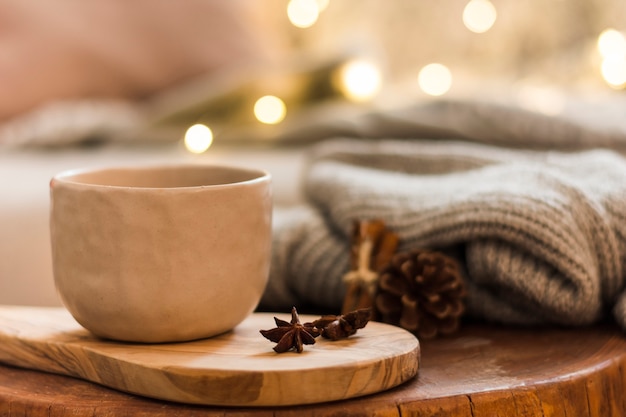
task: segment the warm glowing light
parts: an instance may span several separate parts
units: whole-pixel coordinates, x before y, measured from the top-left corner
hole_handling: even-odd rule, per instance
[[[436,63],[428,64],[420,70],[418,77],[418,83],[421,89],[426,93],[433,96],[439,96],[448,92],[452,84],[452,75],[449,69],[444,65]]]
[[[261,122],[267,124],[278,124],[283,120],[286,114],[286,107],[284,102],[278,97],[268,95],[257,100],[254,106],[254,113],[256,118]]]
[[[195,124],[187,129],[184,138],[184,143],[187,150],[193,153],[200,154],[206,151],[211,145],[213,141],[213,134],[210,128],[202,124]]]
[[[489,30],[495,23],[497,16],[496,10],[493,4],[488,0],[470,0],[465,7],[463,13],[463,21],[465,26],[471,31],[477,33],[483,33]]]
[[[603,60],[601,68],[601,72],[604,79],[611,87],[618,88],[626,87],[626,56],[612,56]]]
[[[603,31],[599,36],[597,42],[597,49],[602,58],[601,71],[602,76],[605,82],[614,88],[622,88],[626,87],[626,38],[622,33],[614,29],[609,28]]]
[[[380,91],[382,78],[379,69],[372,62],[358,60],[348,62],[341,67],[339,75],[340,77],[340,89],[347,98],[354,101],[365,101],[371,99]]]
[[[626,39],[622,33],[612,29],[606,29],[598,36],[597,47],[600,54],[605,59],[610,57],[626,55]]]
[[[320,10],[320,6],[316,0],[290,0],[287,7],[287,14],[290,21],[294,26],[301,28],[307,28],[315,24],[319,17]]]

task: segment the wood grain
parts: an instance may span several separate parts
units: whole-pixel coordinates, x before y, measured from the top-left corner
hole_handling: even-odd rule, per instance
[[[626,412],[626,340],[619,329],[609,326],[574,329],[546,328],[514,328],[474,324],[463,327],[460,333],[453,337],[422,341],[422,359],[418,376],[395,388],[378,394],[336,402],[288,407],[254,408],[212,407],[185,405],[149,399],[109,389],[73,378],[0,365],[0,416],[63,417],[157,416],[180,417],[263,417],[414,416],[469,417],[497,416],[586,417],[623,417]]]
[[[108,341],[96,338],[78,325],[65,309],[0,306],[0,363],[77,377],[122,391],[154,398],[193,404],[231,406],[257,406],[306,404],[357,397],[389,389],[415,376],[418,370],[419,344],[414,336],[399,328],[379,323],[370,323],[351,338],[334,342],[319,338],[315,345],[306,346],[304,353],[289,352],[277,355],[272,349],[274,344],[261,336],[258,330],[274,327],[273,314],[255,313],[231,332],[213,338],[184,343],[154,344],[137,344]],[[311,321],[317,317],[300,316],[303,321]]]

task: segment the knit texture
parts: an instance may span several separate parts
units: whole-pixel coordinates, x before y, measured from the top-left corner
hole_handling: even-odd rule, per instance
[[[400,251],[412,248],[432,248],[452,254],[461,262],[468,286],[468,314],[493,321],[524,324],[547,323],[578,325],[594,323],[612,313],[619,324],[626,329],[626,297],[624,279],[626,268],[626,159],[613,151],[596,149],[572,152],[516,150],[469,142],[438,140],[366,140],[347,139],[329,141],[317,146],[305,176],[304,191],[308,201],[307,206],[275,211],[274,246],[270,282],[261,304],[262,308],[287,310],[293,305],[309,305],[328,312],[335,312],[340,308],[345,292],[342,276],[348,270],[350,232],[353,220],[380,218],[401,237]]]

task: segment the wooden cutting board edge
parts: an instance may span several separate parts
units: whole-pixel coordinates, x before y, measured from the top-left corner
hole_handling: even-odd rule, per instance
[[[411,379],[417,375],[420,361],[420,341],[403,329],[380,323],[370,323],[353,338],[340,342],[320,341],[312,346],[306,346],[302,355],[292,352],[277,354],[272,351],[273,344],[258,335],[263,361],[272,360],[284,366],[262,370],[200,369],[173,363],[158,366],[141,363],[141,345],[112,342],[94,338],[61,309],[32,307],[0,306],[0,361],[11,365],[76,377],[122,391],[152,398],[190,404],[229,406],[281,406],[311,404],[353,398],[387,390]],[[159,347],[183,349],[182,356],[201,361],[205,358],[202,353],[194,357],[192,353],[184,351],[184,347],[203,348],[203,344],[224,339],[237,342],[239,326],[234,332],[212,339],[181,344],[163,344]],[[255,313],[241,326],[257,331],[267,325],[275,314]],[[312,366],[309,364],[328,359],[341,362],[343,353],[365,358],[347,358],[346,363],[330,366]],[[390,352],[370,351],[372,346],[389,350]],[[248,343],[251,335],[247,333],[243,339]],[[125,349],[129,349],[126,356],[119,356]],[[314,319],[303,315],[302,320]],[[254,353],[259,354],[256,342]],[[347,346],[344,353],[342,343]],[[156,345],[145,345],[151,349]]]

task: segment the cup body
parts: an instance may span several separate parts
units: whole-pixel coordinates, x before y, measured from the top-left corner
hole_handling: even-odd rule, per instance
[[[69,171],[55,176],[50,182],[51,202],[50,226],[55,285],[64,305],[81,325],[99,337],[132,342],[178,342],[214,336],[232,329],[252,312],[260,300],[268,279],[271,244],[271,177],[264,171],[222,166],[189,165]]]

